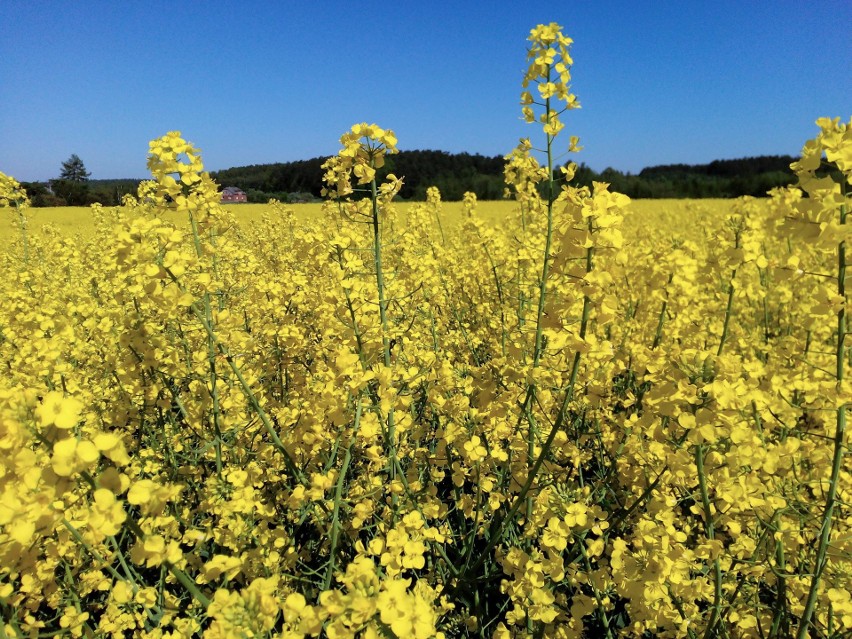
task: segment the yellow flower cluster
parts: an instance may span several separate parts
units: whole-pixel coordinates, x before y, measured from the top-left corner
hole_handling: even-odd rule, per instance
[[[340,198],[353,194],[351,179],[354,174],[357,186],[369,184],[375,180],[377,170],[385,166],[385,155],[397,153],[397,139],[392,131],[383,129],[374,124],[361,123],[353,126],[350,131],[341,136],[340,141],[342,148],[338,154],[326,162],[322,167],[326,170],[324,181],[329,185],[322,194]],[[397,193],[402,183],[391,174],[387,185],[383,185],[383,191]]]
[[[547,25],[539,25],[530,32],[529,40],[531,44],[527,56],[530,63],[523,80],[522,85],[525,90],[531,83],[536,85],[537,98],[529,91],[523,91],[521,98],[524,118],[528,122],[535,122],[536,118],[533,106],[537,104],[545,108],[538,118],[547,136],[556,136],[564,127],[564,123],[559,119],[560,112],[552,108],[551,101],[555,99],[565,103],[562,111],[581,108],[576,96],[570,92],[570,67],[574,63],[568,51],[573,40],[563,35],[559,24],[551,23]],[[571,144],[572,148],[577,146],[575,137]]]
[[[192,211],[201,217],[205,217],[210,208],[215,208],[220,199],[217,186],[203,168],[199,150],[182,139],[179,131],[171,131],[164,136],[151,142],[149,146],[148,167],[154,180],[143,183],[139,194],[142,199],[149,199],[164,208],[172,208],[178,212]]]
[[[0,172],[0,207],[6,207],[12,205],[24,205],[29,203],[27,195],[25,191],[21,186],[19,182],[10,176]]]
[[[197,149],[174,132],[150,143],[151,180],[119,208],[93,207],[94,237],[64,237],[54,229],[27,230],[0,253],[0,631],[7,636],[177,637],[418,637],[843,637],[852,634],[852,474],[849,469],[850,350],[847,254],[852,176],[852,124],[824,118],[797,165],[799,186],[736,202],[665,204],[646,216],[632,215],[629,199],[600,182],[590,189],[570,185],[573,167],[555,167],[551,149],[561,128],[553,100],[577,106],[567,87],[570,43],[556,24],[532,30],[526,107],[543,109],[545,149],[525,140],[507,157],[506,180],[517,207],[497,225],[486,222],[488,204],[466,195],[462,217],[450,226],[438,190],[400,215],[392,202],[402,183],[383,163],[398,143],[391,131],[355,124],[324,171],[329,200],[319,220],[300,225],[292,212],[274,201],[261,222],[246,230],[222,207]],[[0,174],[5,202],[25,202],[15,182]]]

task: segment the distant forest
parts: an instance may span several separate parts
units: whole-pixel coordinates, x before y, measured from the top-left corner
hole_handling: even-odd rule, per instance
[[[26,191],[33,207],[74,206],[87,206],[94,203],[98,203],[108,206],[116,206],[120,204],[123,196],[127,194],[136,195],[140,179],[108,179],[98,180],[88,179],[84,181],[73,182],[66,180],[52,180],[48,182],[20,182]]]
[[[782,155],[716,161],[699,165],[676,164],[647,167],[637,174],[625,173],[609,167],[599,173],[581,163],[571,184],[591,186],[594,181],[611,183],[612,189],[635,198],[731,198],[744,195],[763,196],[771,188],[793,184],[794,176],[788,165],[798,158]],[[389,172],[405,178],[400,199],[420,201],[425,200],[427,187],[437,185],[445,201],[461,200],[465,191],[473,191],[481,201],[501,199],[504,193],[503,169],[505,164],[504,157],[463,153],[455,154],[433,150],[402,151],[386,158],[386,165],[379,173],[380,179]],[[313,201],[321,197],[324,156],[307,160],[237,167],[210,173],[222,187],[235,186],[246,192],[249,202],[265,203],[272,198],[285,202]],[[135,194],[138,180],[87,180],[84,192],[75,198],[74,204],[98,202],[109,206],[118,204],[125,193]],[[71,198],[63,198],[43,183],[23,183],[35,206],[54,206],[71,203]]]
[[[794,174],[788,166],[798,158],[784,155],[751,157],[731,160],[717,160],[708,164],[694,165],[679,164],[648,167],[635,175],[608,168],[599,173],[584,164],[579,166],[572,184],[590,186],[595,181],[609,182],[614,190],[636,198],[731,198],[743,195],[764,196],[769,189],[794,183]],[[438,186],[444,200],[461,200],[465,191],[473,191],[480,200],[502,199],[505,186],[503,179],[504,158],[500,156],[487,157],[465,153],[455,154],[439,151],[404,151],[388,157],[380,176],[390,173],[405,177],[400,197],[407,200],[424,200],[428,186]],[[319,198],[323,173],[321,166],[325,159],[321,157],[302,161],[231,168],[213,173],[213,177],[224,186],[235,186],[245,191],[250,202],[265,202],[272,196],[283,201],[294,196],[302,199]]]
[[[480,200],[494,200],[502,198],[504,189],[503,172],[505,161],[502,156],[487,157],[477,154],[462,153],[458,154],[432,150],[403,151],[385,158],[385,165],[377,174],[381,178],[391,173],[404,178],[404,185],[399,195],[400,199],[422,201],[426,199],[426,189],[431,186],[438,187],[444,200],[461,200],[465,191],[474,191]],[[215,180],[224,186],[235,186],[245,191],[250,202],[265,202],[271,197],[282,199],[289,194],[299,194],[302,199],[320,197],[324,172],[321,167],[328,157],[318,157],[312,159],[293,162],[238,167],[212,173]]]

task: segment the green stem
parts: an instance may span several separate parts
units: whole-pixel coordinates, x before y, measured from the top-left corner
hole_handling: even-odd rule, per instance
[[[168,561],[164,561],[163,564],[184,587],[190,595],[198,601],[205,609],[210,605],[211,601],[208,597],[201,592],[193,580],[182,570],[174,564]],[[146,536],[144,532],[135,520],[128,518],[125,523],[128,528],[136,537],[141,542]]]
[[[830,538],[833,514],[837,497],[837,491],[844,453],[844,444],[848,403],[844,403],[836,409],[836,425],[834,439],[834,448],[829,486],[825,504],[816,556],[814,561],[813,574],[807,599],[798,630],[797,639],[805,639],[815,608],[821,576],[827,564],[826,556]],[[845,287],[846,269],[845,241],[838,245],[838,275],[837,280],[838,294],[844,301],[837,314],[836,387],[838,392],[842,392],[846,364],[845,349],[845,339],[847,331],[846,312],[846,291]],[[845,225],[847,221],[847,212],[844,204],[840,209],[840,224]]]
[[[659,345],[661,341],[663,328],[666,315],[667,305],[667,300],[663,300],[660,311],[659,315],[658,322],[652,346],[652,350],[656,349]]]
[[[597,587],[592,582],[591,586],[597,605],[602,625],[605,630],[607,639],[611,639],[613,637],[606,608],[601,597],[601,594]],[[594,571],[590,561],[584,544],[584,540],[580,540],[576,543],[580,551],[586,567],[587,574],[592,575]]]
[[[518,325],[518,330],[522,329],[526,322],[525,312],[526,306],[526,300],[522,285],[522,270],[520,261],[518,261],[516,279],[516,285],[518,293],[517,319]],[[526,351],[524,351],[523,358],[525,364],[526,362]]]
[[[385,366],[390,367],[391,363],[388,332],[387,315],[387,303],[384,296],[384,280],[382,266],[382,255],[381,230],[379,218],[377,185],[374,178],[370,183],[371,188],[372,210],[373,244],[374,259],[379,303],[379,309],[382,331],[383,353]]]
[[[506,326],[504,306],[504,298],[501,283],[496,265],[490,253],[486,241],[483,245],[484,250],[491,266],[492,273],[494,277],[498,299],[500,306],[501,340],[501,353],[505,358],[506,352]]]
[[[329,561],[323,582],[323,591],[329,590],[334,571],[337,547],[339,541],[340,527],[339,514],[341,502],[343,498],[343,491],[346,475],[352,459],[352,450],[359,427],[362,410],[361,398],[359,397],[357,403],[353,429],[350,441],[347,447],[336,485],[332,515]]]
[[[482,492],[479,461],[477,462],[475,467],[477,476],[476,479],[476,486],[477,486],[475,499],[476,509],[474,521],[471,530],[475,532],[479,526],[480,516],[482,508],[481,497]],[[467,549],[465,552],[465,556],[464,565],[461,572],[463,572],[469,567],[475,545],[476,534],[472,535]]]
[[[488,541],[483,549],[479,550],[480,557],[470,570],[464,573],[475,571],[483,564],[489,553],[502,538],[503,532],[509,523],[513,521],[531,488],[540,468],[549,452],[557,433],[562,429],[568,412],[568,406],[573,398],[582,353],[575,351],[570,378],[564,393],[556,419],[540,452],[529,472],[525,482],[505,517],[493,521],[487,532]],[[585,295],[581,322],[580,339],[585,338],[590,312],[591,300]],[[591,268],[591,247],[587,251],[587,265]]]
[[[222,440],[220,428],[220,413],[219,398],[217,386],[217,375],[215,362],[216,352],[214,326],[209,292],[205,291],[203,295],[204,314],[207,324],[210,328],[207,332],[207,338],[209,373],[209,391],[213,404],[212,424],[214,433],[214,446],[216,461],[217,478],[221,479],[222,473],[222,449],[221,444]],[[192,210],[189,210],[189,217],[193,234],[193,239],[197,257],[201,259],[202,251],[198,225]]]
[[[733,300],[735,289],[734,283],[737,273],[737,267],[732,270],[728,288],[728,296],[725,314],[723,329],[717,352],[717,356],[721,356],[728,336],[729,327],[732,311]],[[741,238],[740,231],[735,234],[735,249],[740,249]]]
[[[704,466],[704,449],[703,444],[697,444],[695,454],[695,459],[704,514],[707,539],[711,541],[715,538],[713,519],[709,497]],[[720,562],[718,556],[714,561],[714,599],[709,620],[704,635],[704,639],[709,639],[719,619],[722,599],[722,574]]]
[[[439,208],[440,205],[436,203],[434,207],[434,211],[442,241],[442,246],[446,245],[445,236],[441,220]]]
[[[770,340],[769,318],[768,303],[767,301],[768,293],[767,270],[759,269],[760,281],[763,288],[762,305],[764,341],[764,345],[768,345]]]
[[[547,227],[539,288],[539,296],[537,313],[533,368],[538,367],[542,353],[543,331],[543,321],[547,292],[547,283],[550,265],[550,254],[553,230],[553,194],[554,184],[552,168],[552,146],[553,136],[547,133],[547,167],[549,178],[548,184],[549,192],[547,207]],[[549,97],[546,102],[546,114],[550,114],[550,102]]]
[[[20,205],[16,201],[16,208],[18,213],[21,230],[22,239],[24,255],[24,263],[27,268],[29,265],[29,251],[27,233],[27,219]]]
[[[164,564],[171,573],[198,602],[206,609],[212,601],[200,591],[193,580],[184,572],[169,562],[164,562]]]
[[[777,590],[772,623],[769,636],[771,638],[789,636],[789,629],[787,599],[786,578],[784,574],[786,571],[786,562],[783,541],[782,539],[775,539],[775,555],[777,571],[776,577],[777,581]],[[776,523],[778,518],[776,515]]]
[[[343,287],[343,290],[354,336],[356,340],[357,352],[363,370],[367,370],[368,366],[364,349],[362,336],[356,316],[354,307],[350,293],[351,289]],[[338,258],[338,263],[343,270],[345,262],[342,249],[337,246],[336,251]]]
[[[382,249],[378,202],[378,193],[375,179],[372,179],[370,184],[371,190],[373,239],[374,261],[375,265],[383,348],[384,363],[387,368],[391,368],[390,339],[388,334],[387,305],[384,289],[384,279],[382,267]],[[392,481],[395,477],[395,463],[397,459],[395,436],[395,423],[392,405],[388,412],[387,421],[387,444],[390,456],[389,474]]]
[[[119,581],[124,581],[124,577],[113,568],[102,555],[85,541],[80,533],[64,516],[61,521],[64,526],[68,529],[75,541],[79,544],[93,557],[102,565],[98,567],[106,571]],[[135,593],[136,584],[131,582]]]
[[[217,385],[216,354],[216,343],[212,329],[207,335],[210,393],[212,400],[212,423],[214,434],[214,443],[217,476],[220,480],[222,476],[222,439],[220,423],[220,399]],[[210,327],[214,326],[210,301],[209,293],[204,292],[204,311],[207,322]]]
[[[212,326],[207,322],[206,315],[203,308],[199,308],[196,302],[190,307],[209,336],[213,337],[219,354],[225,359],[238,381],[243,394],[249,403],[252,409],[260,419],[274,446],[283,456],[288,471],[300,484],[304,485],[308,483],[304,474],[296,465],[292,457],[276,432],[273,424],[246,380],[226,345],[214,337],[215,333]],[[182,293],[186,291],[172,272],[166,269],[172,281],[180,286]],[[325,505],[321,502],[316,502],[321,509],[326,509]]]
[[[728,336],[730,319],[732,314],[732,308],[734,293],[734,281],[737,271],[736,269],[733,269],[728,289],[728,297],[726,307],[723,329],[719,345],[717,351],[717,356],[721,356]]]
[[[547,295],[547,281],[549,276],[551,247],[553,231],[553,197],[554,185],[552,165],[552,149],[553,135],[547,132],[546,141],[548,181],[547,226],[539,286],[539,297],[537,309],[536,327],[533,362],[533,369],[538,369],[543,350],[543,320]],[[535,395],[537,386],[534,378],[529,383],[523,407],[523,414],[527,415],[528,430],[527,453],[529,459],[533,459],[535,454],[535,443],[538,436],[538,429],[531,410],[528,410],[530,401]],[[531,518],[533,507],[532,497],[527,499],[527,521]],[[551,111],[550,97],[545,100],[545,112],[548,122]],[[548,66],[547,77],[550,81],[550,69]]]

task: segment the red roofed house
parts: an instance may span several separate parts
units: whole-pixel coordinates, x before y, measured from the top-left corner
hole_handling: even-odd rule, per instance
[[[222,192],[221,197],[221,202],[247,202],[247,196],[242,190],[236,187],[225,187]]]

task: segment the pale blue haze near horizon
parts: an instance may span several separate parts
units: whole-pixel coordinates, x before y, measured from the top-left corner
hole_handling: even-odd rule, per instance
[[[340,135],[355,122],[373,122],[396,131],[400,148],[505,155],[526,135],[539,140],[540,129],[521,122],[519,100],[529,30],[538,23],[558,22],[573,41],[573,89],[583,108],[566,115],[563,150],[570,135],[578,135],[584,150],[570,158],[600,171],[608,166],[635,173],[646,166],[799,152],[803,143],[816,134],[815,118],[852,116],[852,1],[720,1],[554,2],[279,2],[205,3],[28,1],[0,0],[0,170],[26,182],[57,177],[62,161],[77,153],[95,178],[145,178],[148,141],[174,129],[201,148],[207,170],[303,159],[336,153]]]

